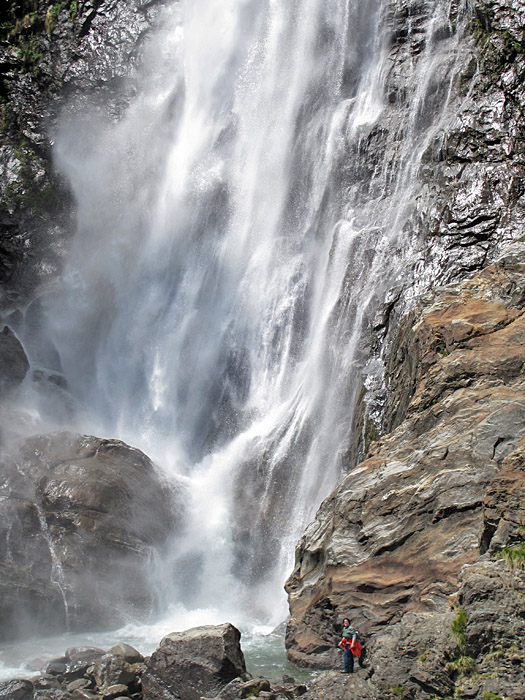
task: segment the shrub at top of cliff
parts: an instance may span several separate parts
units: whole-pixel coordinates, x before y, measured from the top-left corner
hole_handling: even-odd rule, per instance
[[[44,26],[44,21],[37,2],[11,3],[8,7],[3,9],[0,18],[0,44],[3,49],[3,63],[1,92],[4,97],[9,91],[6,83],[14,78],[14,73],[21,71],[29,72],[35,77],[39,77],[39,64],[43,55],[43,49],[40,36]]]

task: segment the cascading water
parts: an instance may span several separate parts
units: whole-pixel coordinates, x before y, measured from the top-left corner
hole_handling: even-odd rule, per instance
[[[286,615],[282,583],[291,568],[294,544],[319,504],[336,484],[349,448],[354,409],[363,384],[380,376],[367,348],[372,321],[391,292],[413,295],[433,278],[431,269],[415,284],[415,273],[421,268],[423,246],[408,224],[420,189],[419,172],[423,155],[453,117],[448,105],[462,57],[457,2],[427,1],[427,24],[407,28],[421,35],[422,50],[411,64],[404,95],[397,101],[385,95],[385,83],[394,65],[390,51],[394,3],[383,0],[190,0],[170,3],[134,77],[137,94],[121,119],[113,122],[100,112],[64,120],[55,147],[57,164],[70,181],[78,206],[78,228],[64,272],[62,288],[47,307],[48,327],[72,393],[87,410],[79,429],[119,438],[146,451],[169,475],[185,478],[191,498],[186,527],[175,536],[168,561],[161,562],[154,578],[163,580],[163,600],[181,602],[189,609],[215,607],[238,620],[239,613],[274,624]],[[369,155],[375,139],[380,142],[377,159]]]

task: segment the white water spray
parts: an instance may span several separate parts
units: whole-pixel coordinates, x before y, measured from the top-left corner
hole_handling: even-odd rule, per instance
[[[58,165],[68,177],[78,203],[78,229],[63,276],[63,286],[47,317],[71,391],[92,415],[79,429],[119,438],[143,449],[169,474],[184,477],[192,494],[187,525],[174,539],[170,557],[157,572],[165,602],[181,602],[189,609],[220,608],[227,617],[241,613],[277,624],[286,614],[282,582],[291,568],[295,542],[322,500],[338,481],[350,443],[354,408],[366,377],[371,320],[391,289],[410,285],[422,243],[403,231],[419,188],[418,174],[422,155],[452,117],[447,107],[461,50],[450,24],[452,2],[430,2],[422,56],[414,65],[405,104],[389,106],[383,89],[391,66],[388,3],[380,0],[191,0],[170,4],[135,76],[138,94],[117,124],[95,115],[65,120],[55,148]],[[388,109],[400,126],[382,135],[378,126]],[[373,135],[384,140],[377,161],[368,155]],[[436,28],[450,27],[443,49],[435,42]]]

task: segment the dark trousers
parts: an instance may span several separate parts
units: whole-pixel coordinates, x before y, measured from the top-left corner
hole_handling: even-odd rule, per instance
[[[351,651],[349,647],[348,647],[343,651],[344,672],[353,673],[354,667],[354,656]]]

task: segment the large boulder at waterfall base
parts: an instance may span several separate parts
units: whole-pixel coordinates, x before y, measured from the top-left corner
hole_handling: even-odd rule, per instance
[[[210,626],[197,627],[184,632],[170,634],[163,639],[160,645],[147,662],[146,669],[142,677],[143,693],[143,700],[199,700],[204,696],[213,697],[232,680],[246,672],[245,661],[240,645],[240,632],[232,625],[227,623],[216,627]]]
[[[120,624],[130,615],[136,617],[152,611],[154,595],[148,582],[153,554],[161,550],[176,527],[182,507],[181,495],[161,477],[147,456],[119,441],[65,433],[55,433],[28,438],[15,453],[4,454],[1,461],[0,504],[0,548],[3,564],[0,573],[0,632],[3,638],[68,629],[106,628]]]

